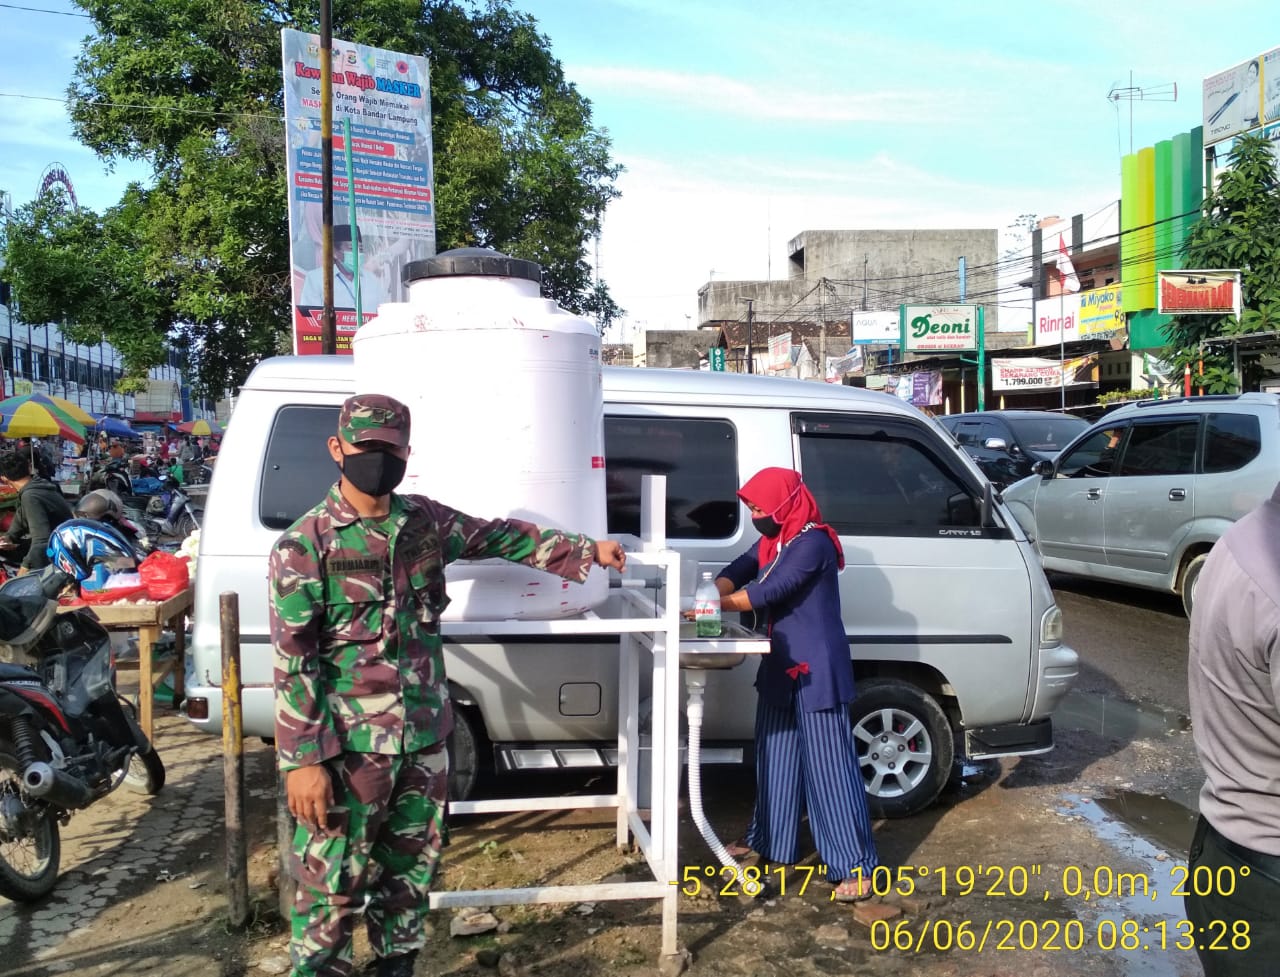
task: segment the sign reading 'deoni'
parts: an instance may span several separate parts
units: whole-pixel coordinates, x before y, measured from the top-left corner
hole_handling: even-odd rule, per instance
[[[409,261],[431,257],[435,252],[435,218],[431,129],[429,66],[426,58],[334,39],[332,44],[333,186],[334,212],[332,281],[338,352],[348,353],[356,327],[374,316],[380,304],[406,298],[400,270]],[[320,134],[321,81],[319,36],[287,28],[281,31],[294,321],[294,350],[300,354],[321,353],[320,325],[326,269],[322,265],[322,152]],[[343,134],[345,120],[350,122],[356,229],[351,227]],[[360,269],[357,284],[353,254],[359,247]],[[357,324],[357,290],[362,322]]]
[[[955,352],[976,350],[982,323],[981,308],[973,305],[902,305],[900,309],[900,325],[901,345],[903,352]]]
[[[1179,270],[1158,272],[1158,313],[1174,315],[1205,314],[1241,314],[1240,272],[1235,270]]]

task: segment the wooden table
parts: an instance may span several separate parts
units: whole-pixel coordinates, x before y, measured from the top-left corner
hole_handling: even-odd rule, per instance
[[[175,707],[183,696],[185,683],[185,617],[193,603],[193,590],[189,587],[161,604],[156,602],[76,605],[66,609],[89,610],[108,631],[138,631],[138,667],[140,673],[139,720],[143,732],[153,743],[153,702],[155,685],[167,675],[173,674]],[[152,672],[152,649],[166,625],[175,632],[175,657],[157,673]],[[125,669],[136,667],[130,662],[118,663],[116,667]]]

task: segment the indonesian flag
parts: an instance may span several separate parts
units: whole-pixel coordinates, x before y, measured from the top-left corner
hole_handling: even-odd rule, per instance
[[[1059,244],[1059,250],[1057,258],[1057,266],[1063,280],[1062,287],[1065,292],[1072,293],[1080,291],[1080,282],[1070,258],[1063,237],[1060,233]]]

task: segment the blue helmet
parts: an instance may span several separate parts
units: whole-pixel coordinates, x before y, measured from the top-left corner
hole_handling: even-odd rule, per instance
[[[135,549],[118,530],[105,523],[87,519],[70,519],[58,526],[51,535],[47,553],[53,565],[79,582],[94,576],[98,566],[103,566],[109,570],[134,570],[140,557]]]

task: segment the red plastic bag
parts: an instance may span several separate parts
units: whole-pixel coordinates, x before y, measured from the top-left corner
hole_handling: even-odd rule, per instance
[[[148,588],[144,586],[136,587],[119,587],[107,589],[105,588],[96,590],[86,589],[81,589],[81,601],[86,604],[101,604],[137,600],[151,597]]]
[[[168,552],[158,551],[146,557],[139,566],[138,571],[142,581],[146,587],[148,597],[155,601],[163,601],[175,596],[188,587],[190,582],[188,562]]]

